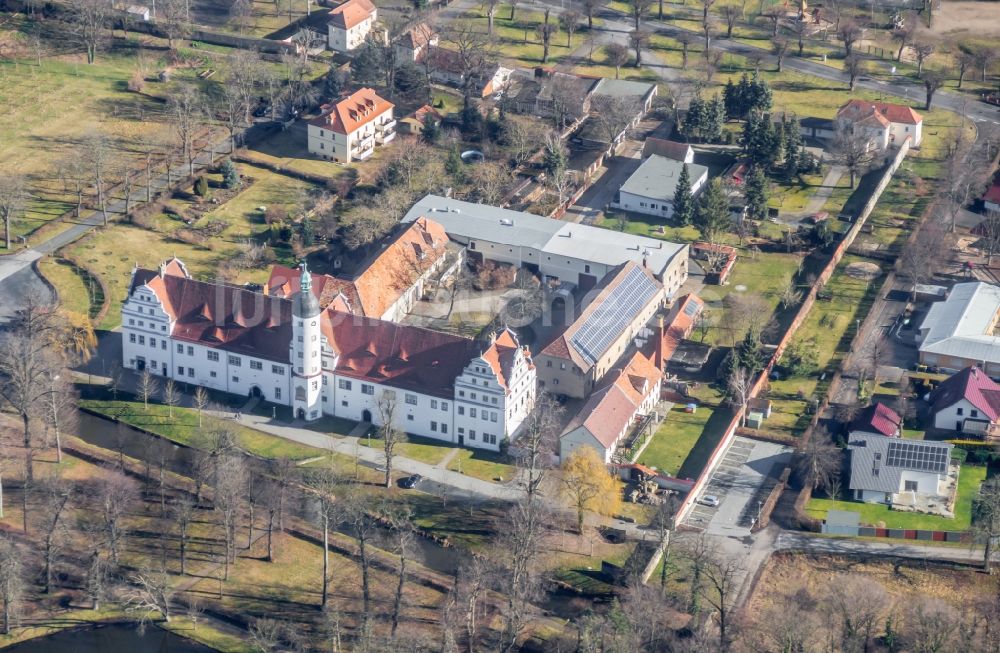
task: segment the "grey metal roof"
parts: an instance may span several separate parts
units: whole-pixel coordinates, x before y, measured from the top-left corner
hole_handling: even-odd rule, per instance
[[[849,489],[864,490],[891,493],[898,493],[902,471],[915,471],[940,474],[947,472],[951,451],[953,445],[943,442],[901,439],[875,435],[851,434],[848,446],[851,456],[851,474]]]
[[[404,217],[403,222],[411,222],[419,217],[424,216],[441,224],[448,234],[523,247],[532,247],[540,250],[559,231],[563,222],[528,213],[501,208],[489,205],[467,202],[436,195],[427,195],[415,203]]]
[[[672,201],[676,190],[678,180],[685,163],[654,154],[648,157],[621,187],[621,191],[635,195],[663,201]],[[698,164],[687,164],[692,185],[708,173],[708,168]]]
[[[553,256],[562,256],[609,266],[616,266],[628,261],[644,265],[657,275],[661,275],[670,263],[687,245],[582,224],[567,222],[523,212],[452,199],[434,195],[427,195],[416,203],[402,219],[407,223],[422,215],[443,225],[450,236],[471,239],[478,239],[515,246],[530,247]]]
[[[605,78],[601,78],[598,84],[594,90],[594,95],[601,95],[626,98],[633,97],[643,98],[648,94],[656,90],[656,85],[652,83],[635,81]]]
[[[1000,363],[1000,337],[991,335],[1000,307],[1000,287],[980,282],[968,282],[955,285],[945,301],[934,303],[919,328],[925,335],[919,351],[985,362]]]

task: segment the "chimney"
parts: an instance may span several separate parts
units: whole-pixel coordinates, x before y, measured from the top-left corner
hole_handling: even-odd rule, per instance
[[[662,315],[658,317],[658,321],[655,335],[656,341],[655,346],[654,363],[658,370],[663,371],[663,341],[665,333],[664,332],[664,319]]]

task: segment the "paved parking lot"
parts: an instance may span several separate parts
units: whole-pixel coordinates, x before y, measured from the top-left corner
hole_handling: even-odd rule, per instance
[[[713,474],[701,496],[713,495],[719,498],[721,504],[714,508],[698,504],[689,514],[684,523],[689,527],[704,530],[714,535],[743,537],[749,534],[750,527],[756,518],[759,506],[776,483],[781,471],[791,458],[792,448],[785,446],[736,436]]]

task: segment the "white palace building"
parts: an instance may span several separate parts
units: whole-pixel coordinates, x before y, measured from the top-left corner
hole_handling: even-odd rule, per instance
[[[180,260],[172,259],[155,270],[135,268],[122,310],[123,366],[223,392],[258,397],[277,404],[291,406],[297,418],[311,421],[326,415],[381,425],[389,404],[394,425],[405,432],[470,447],[498,450],[505,439],[513,438],[531,409],[536,393],[536,371],[529,352],[508,329],[485,343],[450,334],[400,324],[345,311],[346,302],[334,301],[321,308],[313,277],[303,264],[297,292],[284,296],[254,292],[239,286],[193,280]]]

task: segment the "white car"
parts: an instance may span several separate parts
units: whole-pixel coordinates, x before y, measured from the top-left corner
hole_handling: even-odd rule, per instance
[[[718,497],[714,495],[704,495],[699,501],[700,504],[711,507],[717,507],[720,505],[720,501]]]

